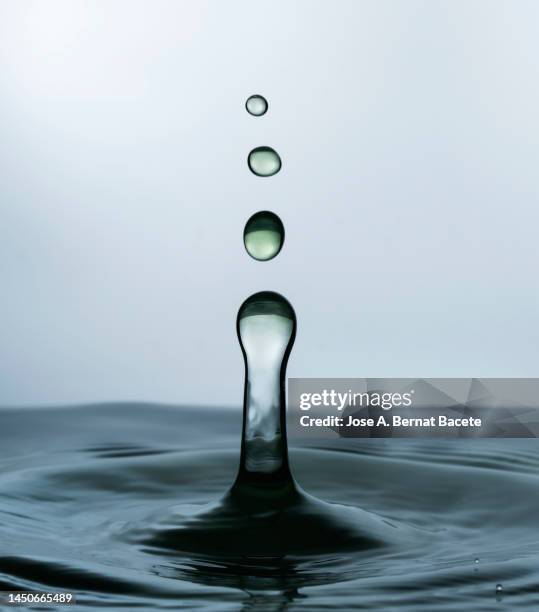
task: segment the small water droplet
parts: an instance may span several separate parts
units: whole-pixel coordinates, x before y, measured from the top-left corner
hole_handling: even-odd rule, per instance
[[[496,594],[501,594],[503,591],[503,587],[501,583],[498,583],[496,586]]]
[[[475,564],[479,564],[480,559],[479,558],[475,558],[474,561]]]
[[[268,103],[266,99],[260,95],[256,94],[249,97],[246,102],[245,106],[248,113],[254,116],[260,116],[264,115],[267,111],[268,107]]]
[[[281,250],[284,240],[284,228],[283,224],[278,216],[272,212],[268,211],[260,211],[250,217],[245,226],[243,238],[245,247],[249,255],[255,259],[261,261],[266,261],[275,257]]]
[[[248,165],[250,169],[256,176],[267,177],[274,175],[280,171],[282,163],[278,153],[272,148],[265,146],[254,148],[249,154],[248,159]]]

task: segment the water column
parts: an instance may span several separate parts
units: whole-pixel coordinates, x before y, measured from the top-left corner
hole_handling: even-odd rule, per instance
[[[240,466],[235,488],[245,485],[259,488],[294,487],[290,472],[287,451],[285,385],[286,366],[296,333],[296,316],[290,303],[281,295],[267,290],[248,297],[240,307],[237,318],[237,332],[245,364],[244,408]],[[259,211],[251,216],[246,224],[243,235],[245,248],[249,255],[258,261],[267,261],[274,258],[281,250],[284,239],[284,226],[276,214],[269,211]],[[281,158],[273,148],[259,145],[248,154],[248,166],[252,173],[260,177],[269,177],[279,172],[282,166]],[[246,109],[251,115],[259,117],[266,113],[268,106],[267,101],[261,95],[253,95],[246,101]]]

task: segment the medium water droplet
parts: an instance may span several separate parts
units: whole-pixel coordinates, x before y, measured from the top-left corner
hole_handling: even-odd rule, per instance
[[[259,261],[265,261],[274,258],[281,250],[284,240],[284,227],[279,217],[271,211],[260,211],[250,217],[245,226],[243,238],[245,247],[250,256]]]
[[[268,107],[268,103],[266,99],[260,95],[256,94],[249,97],[246,102],[245,106],[248,113],[254,116],[260,116],[264,115],[267,111]]]
[[[475,558],[474,561],[475,564],[479,564],[480,559],[479,558]]]
[[[251,171],[257,176],[266,177],[274,175],[280,171],[282,163],[278,153],[272,148],[265,146],[254,148],[249,154],[248,159],[248,165]]]
[[[497,594],[501,594],[503,592],[503,588],[502,584],[498,583],[496,586],[496,590],[495,588]]]

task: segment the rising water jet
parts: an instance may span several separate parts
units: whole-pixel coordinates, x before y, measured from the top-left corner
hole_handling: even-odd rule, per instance
[[[303,491],[294,479],[289,465],[286,430],[285,378],[287,364],[296,334],[296,315],[290,303],[282,296],[274,292],[264,291],[250,296],[240,307],[237,318],[237,330],[245,364],[244,408],[240,463],[236,480],[221,500],[198,509],[173,508],[164,516],[159,517],[145,541],[146,545],[173,553],[187,553],[222,558],[280,559],[292,555],[317,555],[360,550],[368,553],[401,541],[403,530],[392,522],[358,508],[324,502]]]

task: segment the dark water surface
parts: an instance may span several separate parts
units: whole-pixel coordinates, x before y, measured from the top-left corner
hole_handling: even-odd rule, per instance
[[[135,404],[114,404],[66,408],[0,410],[0,590],[69,590],[78,594],[75,609],[198,610],[371,610],[448,611],[537,610],[539,606],[539,443],[535,440],[474,440],[338,439],[332,442],[290,441],[290,459],[295,478],[307,492],[323,500],[360,508],[387,526],[388,534],[406,534],[395,546],[367,551],[349,550],[337,542],[332,552],[303,549],[284,556],[244,556],[245,550],[256,549],[256,531],[249,534],[248,525],[237,530],[238,548],[203,529],[186,533],[194,552],[180,553],[156,536],[160,516],[197,512],[205,504],[218,502],[232,483],[238,466],[242,411]],[[301,522],[293,530],[276,521],[273,528],[276,543],[302,532]],[[498,582],[504,586],[501,595],[495,592]]]

